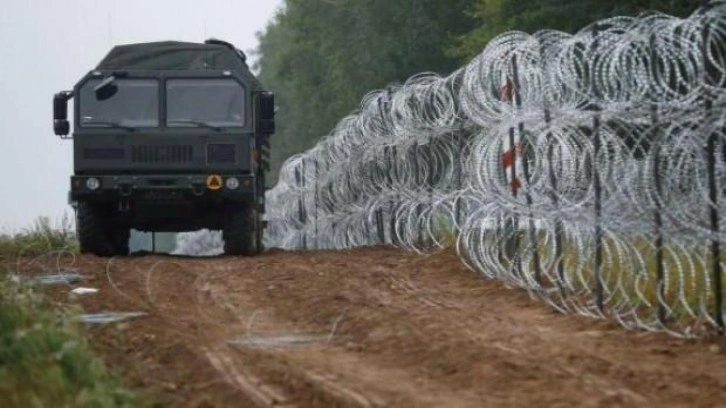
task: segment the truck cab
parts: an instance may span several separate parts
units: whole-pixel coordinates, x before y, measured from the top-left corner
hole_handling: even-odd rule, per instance
[[[124,255],[128,253],[128,240],[131,229],[150,232],[179,232],[205,229],[222,230],[226,254],[251,255],[262,251],[265,175],[268,165],[269,138],[274,131],[274,96],[265,90],[247,67],[244,54],[229,44],[218,40],[209,40],[204,43],[164,42],[117,46],[91,71],[81,78],[71,91],[58,92],[54,97],[54,130],[57,135],[74,140],[74,172],[70,180],[69,202],[76,209],[77,231],[81,251],[102,256]],[[67,103],[73,99],[73,120],[71,137]]]

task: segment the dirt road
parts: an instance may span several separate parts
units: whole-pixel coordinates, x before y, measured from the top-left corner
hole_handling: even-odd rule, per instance
[[[54,289],[54,296],[63,303],[78,303],[89,312],[111,311],[146,312],[146,316],[90,330],[92,341],[110,365],[120,370],[132,384],[155,395],[169,406],[327,406],[498,407],[722,406],[726,405],[726,343],[721,340],[685,341],[658,334],[626,331],[611,323],[557,314],[519,290],[509,290],[497,282],[485,281],[464,267],[453,253],[420,256],[385,247],[344,251],[296,252],[270,251],[256,258],[189,259],[154,256],[107,260],[90,256],[61,262],[89,277],[82,285],[100,288],[100,293],[71,301],[67,287]],[[28,274],[42,269],[39,261],[22,265]]]

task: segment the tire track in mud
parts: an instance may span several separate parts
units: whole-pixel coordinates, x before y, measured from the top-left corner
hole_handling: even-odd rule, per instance
[[[223,377],[226,381],[252,399],[257,405],[265,407],[294,407],[295,405],[290,403],[287,397],[279,390],[266,384],[260,379],[243,370],[237,365],[221,350],[212,351],[204,348],[204,353],[211,364]]]
[[[228,342],[229,347],[206,352],[207,357],[215,368],[226,378],[228,382],[251,397],[260,406],[296,406],[285,394],[285,385],[271,385],[281,377],[289,377],[291,373],[319,400],[348,406],[369,407],[381,407],[387,405],[382,399],[362,394],[350,384],[341,383],[338,375],[333,374],[329,371],[321,373],[315,370],[315,365],[310,366],[301,362],[293,367],[289,367],[284,372],[268,367],[258,370],[271,380],[265,381],[260,377],[250,374],[249,370],[239,370],[229,355],[240,355],[233,350],[245,348],[247,356],[254,354],[264,354],[264,359],[270,360],[287,361],[288,347],[278,341],[296,337],[289,333],[298,333],[300,328],[278,320],[274,312],[250,301],[250,297],[237,292],[233,294],[223,284],[211,285],[208,279],[213,279],[213,272],[200,281],[204,282],[201,290],[207,294],[213,305],[225,310],[232,310],[249,315],[244,326],[244,334],[237,342]],[[290,280],[283,275],[261,280],[268,283]],[[233,273],[242,268],[236,268],[232,265],[227,265],[223,270]],[[298,345],[293,344],[289,347],[305,350],[305,344]],[[300,268],[305,272],[313,272],[308,268]],[[331,348],[324,348],[329,357]],[[248,348],[244,345],[245,341],[251,344]],[[329,341],[327,334],[321,338]]]
[[[440,297],[440,294],[433,290],[422,288],[412,281],[409,277],[402,274],[395,274],[381,269],[381,273],[390,284],[390,288],[396,293],[409,296],[424,305],[432,308],[459,309],[454,303]]]

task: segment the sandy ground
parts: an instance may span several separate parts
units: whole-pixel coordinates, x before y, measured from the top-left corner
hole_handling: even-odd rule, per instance
[[[626,331],[613,323],[557,314],[522,291],[507,289],[499,283],[485,280],[463,266],[453,252],[422,256],[387,248],[370,248],[345,251],[287,252],[273,250],[254,258],[227,257],[200,259],[149,256],[107,260],[90,256],[60,260],[60,265],[88,276],[80,285],[100,288],[100,293],[75,299],[68,297],[69,286],[52,289],[52,297],[65,304],[78,304],[88,312],[114,311],[145,312],[145,316],[88,330],[92,343],[108,363],[126,377],[130,385],[149,393],[166,405],[200,407],[216,406],[509,407],[726,406],[726,343],[723,339],[681,340],[658,334]],[[55,266],[56,259],[22,263],[23,273],[34,274]]]

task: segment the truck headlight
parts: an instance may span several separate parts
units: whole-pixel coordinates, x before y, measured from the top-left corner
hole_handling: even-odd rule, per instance
[[[225,184],[227,188],[231,190],[235,190],[239,188],[240,184],[240,182],[238,178],[234,177],[230,177],[225,180]]]
[[[94,191],[100,188],[100,182],[98,178],[93,177],[86,179],[86,186],[89,190]]]

